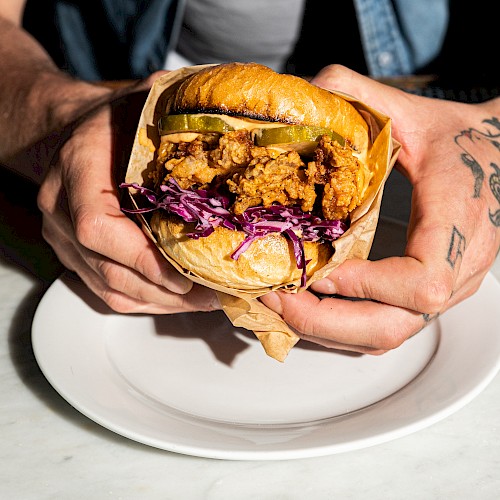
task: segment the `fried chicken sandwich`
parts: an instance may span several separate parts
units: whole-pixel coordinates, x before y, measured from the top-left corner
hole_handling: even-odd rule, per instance
[[[208,67],[187,77],[173,91],[158,121],[158,130],[161,140],[155,156],[155,167],[150,174],[149,187],[135,186],[150,203],[139,211],[152,211],[150,225],[158,243],[170,257],[194,275],[229,288],[244,290],[306,285],[308,278],[328,262],[333,253],[332,242],[343,234],[349,226],[351,213],[362,203],[372,176],[366,162],[370,140],[368,125],[353,105],[341,97],[295,76],[279,74],[264,66],[252,63],[232,63]]]

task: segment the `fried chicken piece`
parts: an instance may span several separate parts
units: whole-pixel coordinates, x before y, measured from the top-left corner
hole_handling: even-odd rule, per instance
[[[358,177],[361,166],[359,162],[352,154],[348,147],[343,147],[329,137],[325,135],[321,139],[315,152],[313,161],[308,164],[307,174],[315,183],[324,185],[322,201],[322,211],[325,218],[331,220],[345,220],[350,212],[360,204],[360,199],[358,189]]]
[[[230,176],[235,172],[245,168],[251,158],[250,150],[253,146],[249,133],[245,130],[239,130],[221,135],[215,134],[201,134],[191,142],[167,143],[160,149],[157,162],[159,167],[156,181],[163,183],[170,177],[174,177],[182,189],[187,189],[191,187],[200,188],[207,188],[215,177],[223,178]]]
[[[217,148],[210,152],[210,161],[220,167],[226,176],[232,175],[236,171],[246,168],[252,158],[251,151],[254,147],[250,134],[247,130],[237,130],[225,134],[221,137]]]
[[[223,134],[199,134],[192,142],[164,143],[160,149],[157,161],[158,169],[152,174],[156,186],[174,177],[182,189],[197,188],[207,189],[215,183],[220,185],[225,183],[236,199],[232,207],[234,214],[240,214],[250,207],[262,205],[268,207],[275,203],[285,206],[300,206],[304,212],[314,211],[318,191],[322,196],[321,207],[324,218],[332,220],[344,220],[355,207],[359,205],[358,178],[361,166],[348,146],[343,147],[326,135],[322,137],[311,161],[306,166],[297,152],[255,146],[248,130],[237,130]]]
[[[332,172],[329,182],[324,187],[322,202],[322,212],[326,220],[345,220],[351,211],[358,206],[358,194],[355,174],[347,167],[342,167]]]
[[[299,154],[294,151],[280,153],[275,150],[255,147],[252,151],[253,158],[244,172],[235,174],[227,183],[231,192],[236,194],[237,198],[233,206],[233,213],[240,214],[250,207],[261,205],[268,207],[275,203],[286,206],[300,205],[303,211],[307,212],[312,211],[316,197],[314,184],[305,173],[305,166]]]

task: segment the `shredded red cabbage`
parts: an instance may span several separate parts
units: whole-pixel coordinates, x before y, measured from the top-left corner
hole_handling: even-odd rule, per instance
[[[122,210],[131,213],[144,213],[160,209],[179,216],[187,222],[194,223],[196,228],[187,235],[194,239],[208,236],[219,226],[234,230],[243,231],[246,235],[245,239],[230,256],[235,260],[251,246],[252,242],[271,233],[279,233],[289,238],[293,245],[297,268],[302,271],[301,280],[302,288],[306,283],[306,263],[303,241],[334,241],[346,231],[346,225],[340,220],[325,220],[309,213],[305,213],[298,207],[286,207],[279,205],[251,207],[240,215],[234,215],[228,210],[230,203],[229,198],[215,191],[182,189],[174,179],[170,178],[167,184],[160,186],[163,193],[159,197],[154,191],[134,183],[121,183],[120,188],[134,188],[147,199],[151,206],[143,208]]]

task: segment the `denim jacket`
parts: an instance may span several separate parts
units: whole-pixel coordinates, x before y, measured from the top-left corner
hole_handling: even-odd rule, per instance
[[[166,55],[175,42],[182,16],[183,7],[186,0],[44,0],[28,0],[25,13],[24,25],[42,44],[60,67],[81,78],[89,80],[135,78],[141,78],[163,67]],[[365,57],[370,74],[377,77],[411,73],[426,64],[439,52],[446,30],[448,19],[448,0],[354,0]]]
[[[371,75],[377,77],[410,74],[426,64],[438,54],[445,36],[448,22],[448,0],[354,0],[363,47],[368,68]]]
[[[27,0],[23,23],[26,30],[39,40],[59,67],[80,78],[91,81],[142,78],[163,67],[165,57],[175,36],[180,22],[184,0]]]

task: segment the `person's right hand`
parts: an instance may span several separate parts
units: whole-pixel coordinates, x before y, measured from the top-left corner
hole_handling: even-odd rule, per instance
[[[161,255],[155,246],[137,225],[121,211],[115,169],[126,167],[126,154],[119,154],[130,150],[116,140],[126,138],[131,143],[145,95],[139,92],[151,85],[150,81],[137,88],[119,92],[106,102],[71,127],[71,132],[60,148],[42,182],[38,197],[39,207],[43,214],[43,234],[64,266],[77,273],[87,286],[115,311],[127,313],[173,313],[187,311],[207,311],[219,308],[215,292],[193,283],[175,270]]]

